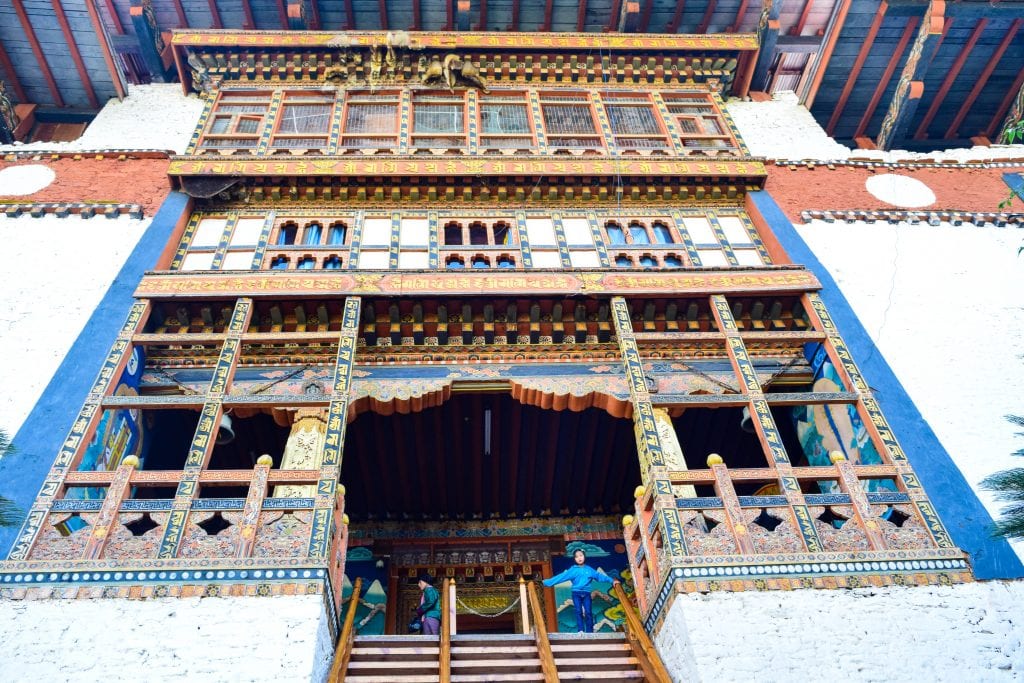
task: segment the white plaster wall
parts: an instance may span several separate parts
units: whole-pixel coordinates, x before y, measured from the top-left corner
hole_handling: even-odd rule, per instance
[[[318,683],[326,678],[331,647],[322,595],[256,597],[226,597],[136,600],[118,599],[74,600],[0,600],[0,676],[6,683],[152,681],[272,681],[276,683]]]
[[[655,643],[675,681],[693,683],[745,681],[810,683],[842,681],[915,682],[1012,681],[1024,678],[1024,582],[989,582],[951,586],[842,590],[807,590],[679,595],[673,603]]]
[[[110,219],[101,216],[85,219],[73,216],[64,219],[49,215],[37,218],[24,215],[18,218],[0,217],[0,242],[3,246],[4,272],[0,287],[0,358],[5,359],[0,368],[0,427],[13,437],[41,395],[47,384],[150,222],[150,218],[139,220],[122,217]]]
[[[851,157],[889,162],[903,160],[923,159],[964,161],[989,159],[1024,158],[1024,145],[999,145],[921,153],[898,150],[887,152],[875,150],[852,150],[832,140],[819,125],[793,92],[778,92],[767,102],[747,102],[736,99],[730,100],[726,107],[752,155],[782,160],[843,160]]]
[[[977,484],[986,476],[1001,470],[1024,466],[1024,461],[1010,454],[1024,445],[1014,426],[1002,417],[1007,414],[1024,415],[1024,259],[1016,254],[1024,239],[1023,230],[1007,228],[917,224],[814,222],[796,227],[799,233],[834,278],[864,326],[926,420],[994,518],[998,516],[1000,504]],[[1015,549],[1024,559],[1024,544],[1015,544]]]
[[[128,85],[128,95],[124,100],[110,99],[79,139],[65,143],[55,142],[42,142],[26,144],[0,145],[0,151],[71,150],[140,149],[168,150],[183,154],[203,108],[203,101],[194,95],[184,96],[180,84],[152,84],[148,85]],[[160,113],[154,118],[154,112]]]

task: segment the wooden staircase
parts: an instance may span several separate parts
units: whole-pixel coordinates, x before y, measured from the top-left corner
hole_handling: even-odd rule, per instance
[[[454,626],[454,584],[446,580],[442,595],[441,636],[354,636],[353,623],[357,604],[355,597],[351,600],[327,682],[351,681],[355,683],[468,683],[490,681],[528,681],[550,683],[565,681],[589,681],[671,683],[670,678],[635,613],[626,610],[625,632],[590,634],[547,634],[535,585],[521,583],[521,597],[532,618],[532,632],[523,634],[456,634]],[[619,584],[613,587],[623,604],[628,600]],[[359,579],[354,583],[353,596],[359,596]]]
[[[534,635],[457,635],[451,637],[450,682],[455,683],[469,683],[503,681],[543,682],[545,679]],[[439,683],[439,638],[435,636],[355,636],[345,680],[355,683]],[[559,681],[583,681],[633,682],[647,680],[623,633],[606,634],[550,634],[549,638]]]

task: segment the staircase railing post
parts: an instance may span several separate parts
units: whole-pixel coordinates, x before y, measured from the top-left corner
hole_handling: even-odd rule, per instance
[[[439,683],[450,683],[451,642],[450,638],[453,625],[452,611],[454,606],[454,594],[455,588],[453,579],[445,579],[442,589],[442,599],[441,622],[439,641]]]
[[[628,642],[642,669],[646,680],[652,683],[671,683],[671,679],[660,658],[654,645],[640,621],[639,617],[634,610],[620,582],[614,582],[613,591],[621,604],[625,615],[624,626]]]
[[[530,633],[531,629],[530,622],[528,601],[526,583],[523,577],[520,575],[519,584],[520,604],[522,628],[522,632],[524,635]]]
[[[540,606],[536,588],[533,582],[526,584],[532,614],[535,637],[545,683],[558,683],[559,680],[555,663],[542,612]]]
[[[450,635],[457,635],[456,585],[454,579],[449,579],[449,601],[448,605],[450,622]]]
[[[328,677],[328,683],[340,683],[344,678],[351,655],[354,636],[354,623],[356,612],[358,608],[361,591],[362,577],[357,577],[353,585],[348,609],[341,632],[338,639],[334,657]]]

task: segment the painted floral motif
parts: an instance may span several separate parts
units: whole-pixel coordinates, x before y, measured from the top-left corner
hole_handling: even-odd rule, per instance
[[[98,513],[59,513],[51,514],[43,525],[33,546],[29,559],[34,560],[76,560],[80,559],[90,538]]]
[[[788,509],[780,508],[769,508],[771,515],[781,519],[780,523],[771,531],[753,521],[761,516],[763,511],[757,508],[742,510],[745,527],[751,538],[756,553],[762,554],[801,553],[805,551],[801,536],[798,531]]]
[[[110,559],[155,558],[162,540],[168,513],[158,512],[149,512],[149,518],[156,525],[138,536],[134,535],[128,525],[133,525],[141,522],[147,513],[121,513],[118,517],[118,522],[111,531],[111,536],[103,551],[102,558]]]
[[[238,536],[238,526],[241,516],[239,512],[224,511],[219,513],[224,522],[230,523],[230,526],[222,529],[216,534],[209,533],[206,528],[214,528],[214,517],[218,515],[218,511],[193,511],[189,516],[179,551],[179,556],[187,558],[208,558],[233,557],[237,546]]]
[[[872,507],[872,512],[879,516],[877,520],[889,549],[920,549],[933,547],[930,534],[911,505],[895,505],[889,519],[880,517],[889,510],[884,506],[876,505]],[[902,520],[902,527],[891,521],[895,517],[897,512]]]
[[[253,552],[253,557],[299,557],[305,555],[309,539],[311,515],[310,511],[266,511],[261,513]]]
[[[693,555],[726,555],[737,554],[738,550],[735,540],[726,522],[725,511],[720,509],[699,511],[691,511],[682,518],[690,518],[683,527],[689,553]]]
[[[859,550],[867,550],[870,546],[866,535],[853,518],[853,507],[844,505],[836,505],[829,508],[836,519],[835,523],[827,522],[818,518],[826,512],[826,506],[810,506],[809,511],[815,522],[815,527],[825,549],[833,552]]]

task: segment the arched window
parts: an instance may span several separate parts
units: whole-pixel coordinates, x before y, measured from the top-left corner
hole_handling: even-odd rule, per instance
[[[649,268],[657,267],[657,262],[655,258],[650,255],[646,254],[640,257],[640,264],[642,267]]]
[[[670,230],[665,224],[657,222],[653,224],[653,229],[655,237],[655,242],[658,244],[668,244],[673,243],[673,239]]]
[[[337,223],[330,226],[328,233],[327,245],[337,246],[343,245],[345,241],[347,229],[346,225],[342,223]]]
[[[323,269],[342,269],[342,263],[341,259],[337,256],[330,256],[324,260]]]
[[[487,231],[485,226],[479,222],[474,222],[469,226],[470,236],[470,245],[487,245]]]
[[[280,227],[277,240],[277,245],[282,246],[291,245],[295,244],[296,237],[298,228],[296,224],[292,223],[286,223]]]
[[[507,269],[515,269],[515,263],[512,257],[507,255],[503,255],[498,257],[497,262],[497,267]]]
[[[303,244],[313,246],[319,245],[322,235],[322,226],[318,223],[311,223],[306,226],[303,236]]]
[[[606,230],[611,245],[623,245],[626,243],[625,234],[621,226],[613,222],[606,223]]]
[[[678,268],[682,267],[682,262],[677,256],[673,255],[668,255],[664,257],[663,262],[664,266],[668,268]]]
[[[485,269],[490,268],[490,263],[488,259],[482,256],[475,256],[472,260],[472,268],[477,269]]]
[[[300,259],[297,264],[297,268],[303,270],[311,270],[315,268],[315,264],[316,262],[314,258],[310,256],[307,256]]]
[[[287,270],[289,262],[287,258],[283,256],[273,258],[271,262],[270,268],[276,270]]]
[[[463,261],[460,257],[452,257],[447,260],[446,265],[447,269],[464,269],[465,265]]]
[[[444,229],[444,244],[454,246],[463,245],[462,228],[458,223],[448,223]]]
[[[512,244],[512,232],[509,225],[503,222],[498,222],[493,226],[494,242],[495,245],[508,245]]]
[[[627,256],[623,254],[616,257],[615,262],[617,267],[621,267],[628,268],[633,266],[631,259]]]
[[[649,236],[645,228],[641,225],[637,223],[632,223],[629,227],[629,232],[633,245],[643,245],[650,244]]]

